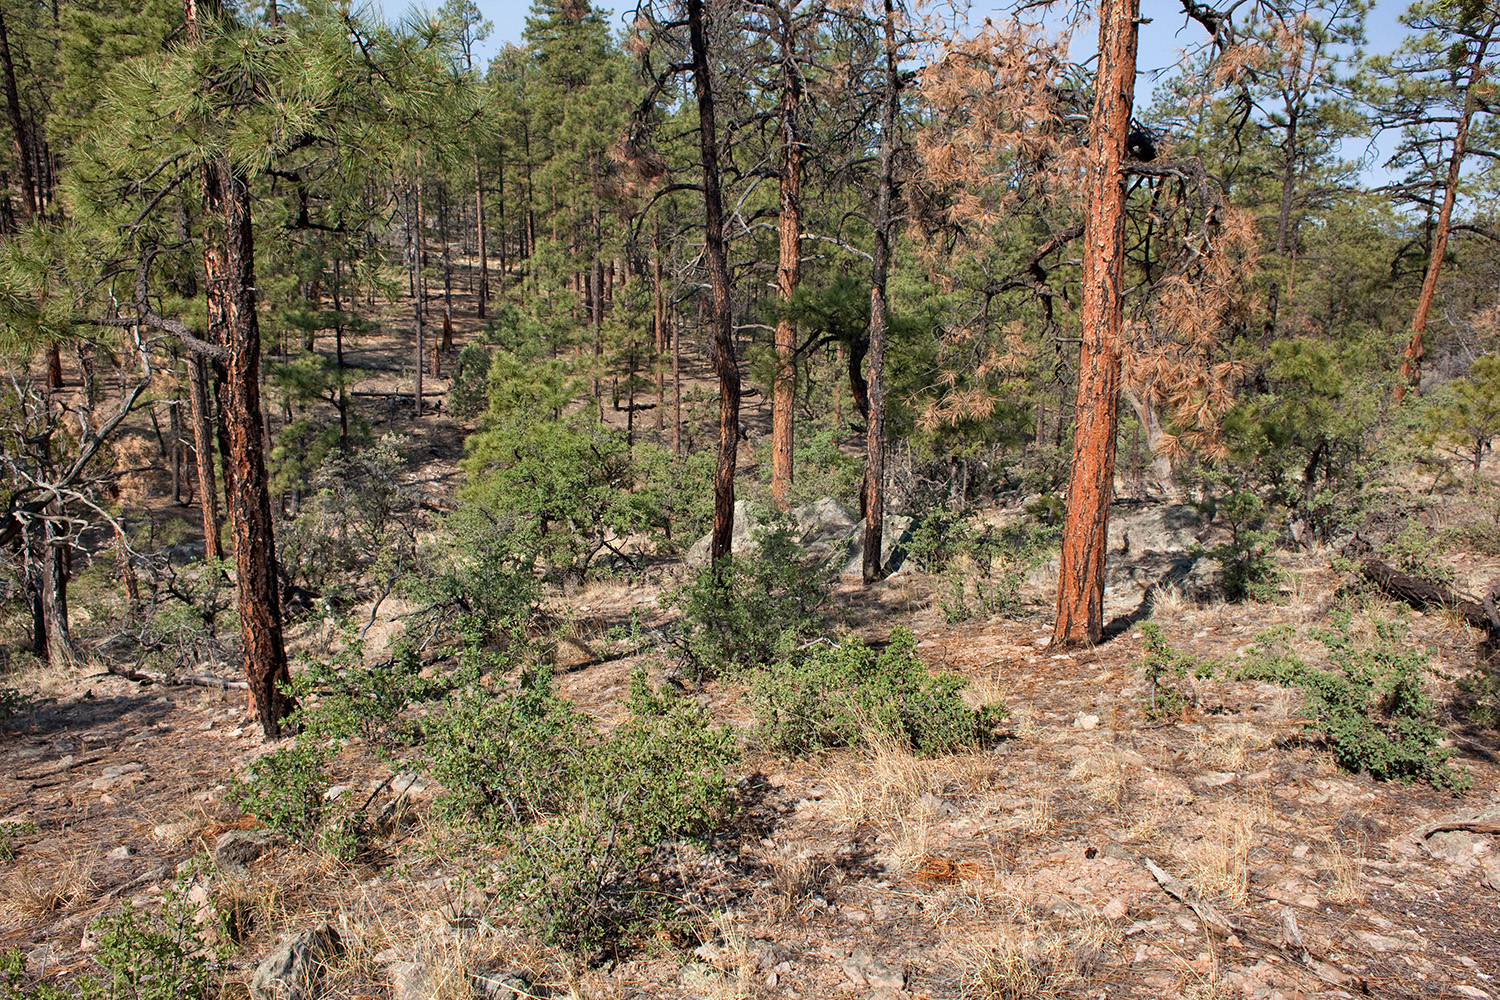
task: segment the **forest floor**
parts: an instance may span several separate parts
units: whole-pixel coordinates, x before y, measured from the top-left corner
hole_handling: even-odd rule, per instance
[[[1500,820],[1500,763],[1493,734],[1452,723],[1450,743],[1474,781],[1465,795],[1340,771],[1327,748],[1308,735],[1300,694],[1268,683],[1186,678],[1187,707],[1169,718],[1150,717],[1138,627],[1086,652],[1051,652],[1048,575],[1031,579],[1021,609],[1005,618],[947,625],[937,605],[941,581],[906,569],[868,589],[844,577],[831,596],[837,622],[874,638],[905,624],[929,668],[962,672],[978,699],[1007,706],[1005,737],[992,747],[928,760],[885,746],[791,760],[748,749],[738,776],[738,818],[705,850],[693,856],[693,934],[649,942],[620,962],[582,966],[487,918],[473,863],[427,809],[436,791],[414,758],[392,769],[357,753],[336,758],[341,782],[399,821],[352,863],[285,843],[241,866],[214,859],[220,835],[252,825],[225,797],[237,774],[267,749],[239,691],[140,685],[86,664],[67,674],[30,667],[3,678],[36,700],[0,732],[0,950],[21,949],[31,973],[65,977],[90,970],[99,942],[89,922],[123,905],[149,909],[177,882],[195,908],[236,914],[225,995],[243,996],[253,966],[289,933],[325,922],[337,929],[345,950],[328,964],[325,997],[470,997],[474,972],[489,973],[490,996],[890,998],[1022,997],[1500,997],[1500,852],[1491,833],[1436,829],[1454,822]],[[1106,617],[1148,611],[1171,647],[1204,659],[1231,660],[1271,625],[1326,626],[1331,607],[1399,621],[1406,642],[1429,650],[1444,704],[1473,660],[1477,635],[1452,614],[1419,612],[1350,590],[1326,549],[1282,556],[1286,580],[1279,603],[1200,604],[1172,591],[1147,604],[1142,586],[1125,578],[1109,591]],[[657,598],[671,578],[597,584],[552,599],[593,654],[611,627],[663,621]],[[640,658],[583,655],[559,661],[558,690],[607,724]],[[464,429],[438,415],[413,447],[414,477],[449,488]],[[742,685],[716,680],[695,693],[718,719],[747,733],[752,721]],[[1495,576],[1494,559],[1461,552],[1448,557],[1462,584]],[[398,330],[352,359],[397,365]],[[382,374],[361,390],[397,389],[399,374]],[[369,409],[376,431],[393,416]]]

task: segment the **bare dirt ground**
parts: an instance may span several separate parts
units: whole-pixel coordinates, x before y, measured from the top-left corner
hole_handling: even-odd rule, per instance
[[[195,906],[234,914],[236,928],[225,994],[243,997],[253,965],[288,933],[325,921],[339,929],[346,951],[328,966],[323,996],[356,998],[471,996],[473,970],[526,971],[529,995],[593,997],[1050,997],[1500,997],[1500,857],[1492,833],[1433,830],[1453,820],[1500,817],[1500,766],[1493,733],[1455,729],[1453,742],[1474,783],[1465,796],[1338,771],[1328,750],[1306,737],[1300,695],[1269,684],[1198,680],[1180,717],[1148,719],[1139,630],[1078,654],[1050,652],[1045,582],[1030,589],[1031,611],[1011,619],[947,626],[933,605],[936,581],[905,571],[867,591],[846,579],[834,594],[835,618],[874,637],[908,624],[929,667],[963,672],[979,699],[1002,701],[1010,713],[1006,738],[991,748],[928,761],[890,747],[841,752],[802,761],[749,751],[738,776],[741,811],[731,827],[695,859],[696,915],[692,937],[657,940],[617,963],[583,968],[489,920],[473,866],[426,810],[435,792],[413,758],[391,792],[392,771],[355,752],[339,758],[340,780],[394,821],[352,864],[284,844],[239,869],[212,861],[219,835],[251,824],[225,798],[237,772],[265,749],[237,691],[141,686],[86,665],[67,675],[34,672],[5,679],[42,699],[0,732],[0,831],[13,824],[0,864],[0,950],[22,949],[31,973],[64,978],[91,969],[91,919],[124,905],[150,911],[176,882]],[[1172,646],[1202,657],[1231,658],[1270,624],[1322,622],[1344,583],[1321,551],[1289,564],[1293,580],[1281,604],[1202,605],[1168,595],[1151,610]],[[656,587],[610,582],[558,599],[594,648],[636,609],[648,626],[661,620]],[[1355,613],[1399,618],[1409,643],[1431,649],[1434,665],[1454,676],[1472,664],[1475,636],[1459,621],[1355,596]],[[367,410],[375,426],[413,434],[414,477],[450,487],[464,430],[440,415],[414,428],[376,403]],[[636,660],[560,662],[559,689],[591,713],[610,720]],[[740,687],[715,682],[698,694],[719,718],[745,730],[751,721]],[[400,367],[401,325],[393,316],[385,333],[350,352],[350,362]],[[1142,589],[1126,583],[1110,592],[1110,615],[1138,610]],[[401,389],[400,373],[376,373],[361,391]],[[1469,559],[1462,572],[1484,578],[1493,568]]]

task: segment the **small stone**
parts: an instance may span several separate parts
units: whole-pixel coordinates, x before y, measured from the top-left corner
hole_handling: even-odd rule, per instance
[[[136,852],[129,846],[122,845],[111,850],[105,857],[109,860],[125,860],[135,856]]]
[[[399,774],[393,779],[390,786],[393,793],[398,795],[404,793],[416,794],[426,789],[426,785],[417,774],[407,772]]]
[[[1488,888],[1496,890],[1500,890],[1500,869],[1486,869],[1481,879],[1481,883]]]
[[[373,955],[373,961],[377,964],[388,964],[394,962],[399,961],[401,957],[401,953],[399,949],[393,947],[384,949]]]
[[[1491,994],[1480,989],[1463,984],[1453,984],[1450,988],[1455,992],[1465,997],[1474,998],[1474,1000],[1491,1000]]]
[[[550,994],[543,987],[534,985],[532,975],[524,970],[508,968],[474,974],[472,978],[475,997],[479,1000],[514,1000],[518,998],[544,997]]]
[[[390,965],[391,993],[392,1000],[426,1000],[434,991],[430,972],[426,964],[413,961],[398,961]]]
[[[1309,845],[1305,844],[1300,844],[1293,849],[1292,854],[1292,858],[1299,860],[1305,859],[1309,851]]]
[[[345,784],[333,785],[325,791],[324,796],[325,801],[335,801],[342,796],[355,790],[354,786]]]
[[[1096,715],[1080,713],[1075,719],[1073,724],[1075,728],[1087,731],[1096,728],[1099,722],[1099,717]]]
[[[1104,906],[1101,912],[1104,918],[1112,921],[1121,919],[1128,915],[1129,909],[1122,899],[1117,898],[1113,898]]]

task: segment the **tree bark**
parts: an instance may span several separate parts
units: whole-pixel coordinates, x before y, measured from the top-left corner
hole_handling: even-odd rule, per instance
[[[1464,106],[1458,122],[1444,187],[1443,196],[1434,232],[1430,258],[1411,327],[1411,336],[1404,352],[1399,378],[1393,392],[1393,403],[1400,404],[1409,390],[1419,391],[1421,365],[1424,353],[1424,334],[1451,228],[1451,220],[1462,163],[1467,153],[1467,145],[1472,119],[1479,106],[1479,85],[1488,68],[1485,61],[1497,22],[1493,18],[1484,34],[1479,40],[1468,66],[1469,74],[1465,90]]]
[[[213,444],[207,392],[207,364],[201,355],[190,353],[187,359],[189,383],[189,398],[202,525],[205,542],[205,557],[212,559],[224,558],[220,537],[220,518],[213,462]]]
[[[728,268],[713,91],[704,26],[704,0],[686,0],[695,94],[700,119],[699,132],[703,179],[705,227],[705,252],[712,295],[710,326],[713,334],[714,362],[720,393],[718,456],[714,480],[714,516],[709,556],[718,573],[730,552],[732,541],[741,385],[734,346],[730,275]]]
[[[1087,216],[1082,280],[1081,339],[1072,468],[1060,563],[1057,614],[1052,640],[1054,647],[1097,643],[1102,637],[1104,583],[1108,513],[1112,497],[1122,359],[1121,332],[1126,178],[1121,169],[1130,123],[1136,70],[1139,0],[1105,0],[1099,6],[1100,36],[1095,102],[1091,125]]]
[[[875,212],[869,336],[868,405],[866,424],[866,460],[862,495],[865,520],[862,577],[866,586],[885,576],[882,559],[884,503],[885,391],[883,372],[889,318],[886,286],[891,252],[891,208],[893,196],[896,116],[899,86],[893,0],[884,0],[885,84],[881,113],[880,168]]]
[[[424,337],[425,287],[422,272],[422,187],[419,175],[413,180],[413,216],[412,220],[413,264],[412,286],[414,290],[415,344],[415,380],[413,398],[415,418],[420,419],[422,415],[423,379],[425,360],[423,355]]]
[[[12,133],[13,146],[21,176],[23,205],[29,218],[37,215],[40,209],[35,171],[32,158],[33,154],[30,131],[21,107],[13,58],[3,12],[0,7],[0,69],[3,73],[7,114]]]
[[[476,184],[475,206],[476,210],[476,232],[479,267],[476,314],[479,319],[485,318],[489,291],[486,224],[483,181],[478,151],[474,152],[474,164]]]
[[[789,304],[801,280],[800,242],[801,212],[800,188],[803,165],[803,152],[798,119],[803,84],[795,62],[796,33],[792,7],[789,2],[773,11],[781,20],[780,42],[782,63],[780,184],[779,253],[777,279],[779,299],[784,307]],[[780,506],[786,507],[785,495],[794,478],[794,419],[796,356],[796,328],[788,314],[778,318],[774,338],[776,366],[773,388],[772,425],[772,495]]]
[[[257,313],[251,197],[246,178],[222,158],[205,168],[206,204],[222,224],[223,255],[220,281],[209,275],[208,294],[221,300],[210,304],[209,313],[220,312],[227,355],[223,402],[233,474],[228,485],[228,503],[233,533],[238,607],[246,675],[265,737],[273,740],[281,736],[281,723],[295,706],[281,687],[290,680],[283,639],[269,487],[264,451],[264,427],[260,401],[260,336]]]

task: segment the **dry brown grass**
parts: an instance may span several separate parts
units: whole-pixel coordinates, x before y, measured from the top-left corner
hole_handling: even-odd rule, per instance
[[[1065,933],[1031,927],[1004,927],[989,941],[981,944],[980,953],[971,960],[965,995],[976,1000],[1049,1000],[1074,993],[1072,987],[1084,977],[1088,964],[1107,948],[1118,943],[1118,935],[1106,925],[1090,922],[1075,930]]]
[[[1033,836],[1040,836],[1050,831],[1054,823],[1054,814],[1050,798],[1045,795],[1039,795],[1029,799],[1026,806],[1016,814],[1011,823],[1012,828],[1019,829]]]
[[[1083,783],[1089,797],[1095,801],[1112,809],[1116,809],[1120,806],[1127,784],[1125,770],[1114,750],[1093,750],[1082,754],[1069,770],[1069,780]]]
[[[1361,862],[1359,856],[1348,856],[1338,843],[1331,839],[1325,842],[1324,850],[1320,854],[1320,868],[1325,877],[1327,888],[1325,898],[1334,903],[1359,905],[1364,903],[1365,895],[1361,882]]]
[[[1256,827],[1263,822],[1264,814],[1259,803],[1230,802],[1215,816],[1211,826],[1199,842],[1187,852],[1190,866],[1188,879],[1204,896],[1223,908],[1233,911],[1242,910],[1247,903],[1249,862],[1250,852],[1254,844]]]
[[[984,754],[976,751],[926,758],[915,755],[909,748],[891,740],[881,739],[868,746],[852,759],[839,760],[829,769],[828,786],[841,822],[851,827],[866,823],[898,825],[924,817],[930,821],[944,795],[977,793],[985,788],[991,765]]]
[[[27,918],[41,918],[63,909],[89,901],[97,890],[93,877],[97,859],[91,854],[75,854],[69,857],[48,863],[46,859],[40,859],[16,870],[8,881],[9,896],[17,911]]]

